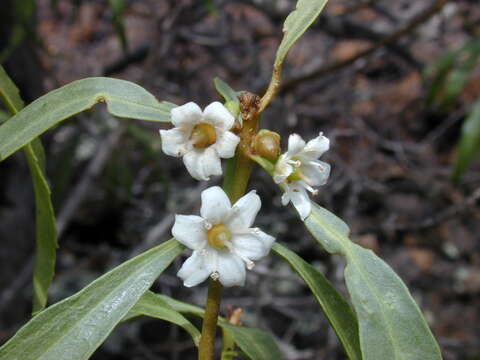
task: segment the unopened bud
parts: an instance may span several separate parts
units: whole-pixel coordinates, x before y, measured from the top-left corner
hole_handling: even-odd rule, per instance
[[[280,154],[281,149],[280,148],[280,136],[278,133],[263,129],[259,131],[255,138],[254,143],[254,150],[256,155],[269,159],[276,159]]]

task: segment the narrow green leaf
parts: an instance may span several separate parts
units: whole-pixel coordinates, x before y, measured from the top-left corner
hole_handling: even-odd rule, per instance
[[[176,310],[174,309],[164,300],[148,290],[140,299],[122,321],[125,321],[138,316],[146,316],[163,320],[173,323],[185,329],[191,336],[196,346],[198,346],[201,334],[195,326]]]
[[[458,49],[448,52],[432,63],[426,70],[424,74],[425,81],[430,79],[430,87],[427,96],[427,105],[436,107],[440,110],[445,111],[455,102],[468,81],[478,62],[480,55],[480,42],[477,38],[469,41]]]
[[[117,79],[100,77],[98,78],[88,78],[76,81],[55,90],[39,98],[0,126],[0,162],[4,159],[58,123],[74,115],[90,108],[97,103],[105,102],[110,113],[115,116],[140,120],[170,122],[170,111],[175,105],[165,102],[159,103],[154,96],[138,85],[127,81]]]
[[[328,0],[298,0],[295,10],[289,14],[285,21],[283,28],[284,36],[277,51],[276,57],[274,65],[276,67],[281,66],[286,56],[291,48],[300,37],[316,19],[322,11]]]
[[[263,331],[258,329],[232,325],[225,322],[223,324],[219,324],[224,330],[228,332],[240,349],[252,360],[279,360],[283,359],[283,355],[270,335]]]
[[[0,360],[55,360],[68,358],[70,360],[84,360],[88,358],[135,304],[152,283],[184,248],[181,244],[172,239],[120,265],[96,280],[76,294],[53,305],[41,312],[20,329],[7,343],[0,348]]]
[[[441,359],[440,350],[421,312],[402,281],[389,266],[374,254],[371,250],[367,250],[348,240],[349,231],[348,226],[332,213],[312,202],[312,213],[305,221],[306,226],[318,242],[330,253],[337,253],[345,256],[347,263],[345,271],[346,282],[359,323],[360,343],[364,360],[382,360],[387,359],[410,360],[436,360]]]
[[[17,88],[4,69],[0,64],[0,97],[4,103],[8,111],[13,115],[20,111],[24,106],[23,100],[21,99],[18,88]]]
[[[453,177],[454,181],[458,181],[471,163],[478,154],[480,150],[480,98],[474,105],[467,118],[463,123],[461,135],[458,148],[458,153],[453,173]]]
[[[0,110],[0,124],[4,122],[10,118],[12,116],[10,115],[6,112],[2,110]]]
[[[350,305],[336,290],[332,284],[322,274],[296,254],[287,248],[278,243],[274,243],[272,250],[277,254],[285,259],[305,282],[309,287],[318,302],[341,342],[350,360],[361,360],[362,356],[360,348],[357,318]]]
[[[214,84],[217,91],[224,99],[226,102],[230,101],[234,101],[239,102],[238,97],[238,92],[237,92],[231,88],[228,84],[218,77],[214,77]]]
[[[476,67],[480,53],[478,53],[473,49],[469,49],[469,53],[465,50],[459,54],[461,58],[463,53],[466,58],[457,65],[451,72],[445,85],[445,92],[443,101],[446,107],[454,103],[457,99],[468,82],[472,73]]]
[[[243,92],[233,90],[229,85],[219,78],[215,76],[214,80],[214,84],[217,91],[225,100],[225,106],[242,126],[243,124],[243,119],[240,115],[240,102],[238,96]]]
[[[37,149],[42,147],[40,140],[36,139],[30,144],[25,146],[25,153],[32,177],[35,195],[36,213],[36,244],[35,263],[33,271],[33,312],[34,314],[44,309],[47,303],[48,295],[48,289],[53,279],[55,271],[56,255],[56,250],[58,246],[55,216],[51,198],[51,191],[45,175],[43,152]],[[31,144],[35,143],[35,147]]]
[[[261,330],[247,327],[231,325],[222,318],[219,318],[218,325],[232,337],[234,341],[244,353],[248,355],[251,360],[281,360],[283,357],[278,347],[269,334]],[[164,295],[155,295],[162,299],[174,309],[179,312],[192,315],[199,317],[203,317],[204,311],[202,308],[182,302]]]
[[[54,277],[56,258],[56,250],[58,246],[55,216],[51,198],[51,191],[46,177],[45,162],[45,153],[41,142],[39,138],[34,138],[31,143],[25,145],[24,150],[27,160],[32,178],[34,188],[36,209],[36,244],[35,263],[33,271],[33,306],[32,311],[34,314],[44,309],[47,303],[48,295],[48,289]],[[0,66],[0,97],[8,108],[12,115],[17,114],[25,106],[15,85],[8,76],[2,66]]]
[[[124,19],[123,15],[125,10],[125,0],[109,0],[109,4],[112,11],[114,28],[117,35],[121,44],[124,53],[128,53],[128,43],[125,30]]]

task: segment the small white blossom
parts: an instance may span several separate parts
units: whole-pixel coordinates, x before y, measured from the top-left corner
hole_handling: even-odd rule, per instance
[[[254,265],[253,261],[259,260],[268,254],[275,239],[257,228],[251,228],[257,214],[261,206],[261,199],[253,190],[241,198],[232,206],[225,192],[219,186],[213,186],[203,191],[201,195],[202,204],[200,212],[202,216],[188,215],[176,215],[172,233],[178,241],[193,250],[193,254],[185,261],[177,275],[184,280],[184,286],[191,287],[202,282],[209,276],[215,280],[219,280],[224,286],[244,285],[246,273],[245,267],[251,269]]]
[[[311,205],[307,190],[315,195],[319,192],[312,187],[323,185],[326,183],[330,173],[330,165],[317,159],[329,149],[329,139],[320,133],[319,136],[311,140],[307,143],[297,134],[293,134],[289,136],[288,145],[288,151],[280,156],[275,166],[274,175],[274,181],[282,187],[284,191],[282,198],[282,204],[286,205],[291,201],[297,210],[303,220],[311,213]]]
[[[175,128],[168,130],[160,130],[163,152],[170,156],[183,157],[183,161],[190,175],[198,180],[209,180],[211,175],[221,175],[222,171],[220,158],[230,158],[234,156],[236,148],[240,140],[238,136],[229,131],[234,126],[234,118],[228,110],[219,102],[213,102],[206,107],[203,112],[198,105],[192,102],[171,109],[171,120]]]

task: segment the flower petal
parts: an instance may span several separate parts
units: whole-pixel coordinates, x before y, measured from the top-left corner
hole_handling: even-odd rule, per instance
[[[203,121],[209,123],[222,130],[226,131],[231,129],[234,123],[234,118],[232,114],[226,109],[224,105],[219,102],[213,102],[206,107],[203,112]]]
[[[268,254],[275,239],[275,238],[267,234],[262,231],[258,230],[257,232],[248,234],[244,234],[234,235],[232,239],[233,248],[233,252],[239,254],[240,257],[246,258],[250,260],[258,260],[264,257]]]
[[[226,131],[221,134],[217,134],[217,140],[214,146],[218,154],[222,158],[232,158],[235,154],[235,150],[237,146],[241,139],[236,135],[229,131]]]
[[[330,165],[327,163],[318,160],[316,161],[310,161],[310,163],[303,165],[301,169],[302,173],[304,176],[304,180],[311,186],[320,186],[326,184],[327,181],[330,174]]]
[[[232,253],[225,251],[218,253],[218,266],[217,271],[219,274],[219,280],[223,285],[227,287],[236,285],[243,286],[245,282],[246,273],[245,266],[244,262],[237,256]]]
[[[191,176],[198,180],[209,180],[211,175],[221,175],[222,173],[221,163],[220,159],[215,151],[212,147],[200,150],[193,149],[185,154],[183,158],[184,163]]]
[[[257,195],[255,190],[252,190],[237,201],[233,206],[233,213],[231,214],[231,218],[228,222],[228,226],[234,233],[236,229],[241,230],[251,227],[261,207],[261,198]]]
[[[204,258],[199,251],[194,251],[192,255],[184,262],[177,275],[184,280],[184,286],[189,287],[194,286],[202,282],[210,275],[210,271],[205,266],[204,262]]]
[[[202,110],[197,104],[193,102],[189,102],[181,106],[176,107],[171,110],[171,120],[173,124],[177,127],[184,128],[192,128],[196,124],[202,119]]]
[[[305,146],[305,142],[300,135],[296,134],[292,134],[289,136],[288,143],[288,150],[286,154],[288,158],[290,158],[301,152],[304,148]]]
[[[319,135],[319,136],[309,141],[306,145],[304,149],[304,152],[308,157],[318,159],[322,154],[328,150],[329,150],[330,142],[328,138],[322,135]]]
[[[201,216],[213,225],[221,224],[230,214],[231,208],[231,204],[229,199],[225,193],[221,188],[217,186],[213,186],[202,191],[201,196],[202,205],[200,210]]]
[[[282,154],[284,155],[281,155],[275,166],[273,178],[275,183],[280,183],[284,181],[291,175],[293,171],[293,167],[291,165],[287,163],[288,159],[287,154]]]
[[[189,248],[194,250],[201,249],[206,246],[207,240],[207,231],[204,225],[204,220],[202,217],[193,215],[175,215],[175,222],[172,229],[172,234],[179,242],[183,244]]]
[[[212,175],[216,176],[218,175],[222,175],[222,171],[221,162],[220,158],[217,153],[213,147],[207,147],[203,152],[200,157],[199,161],[203,166],[203,171],[206,177],[210,177]]]
[[[183,162],[191,176],[197,180],[210,180],[204,173],[204,169],[202,164],[200,161],[201,151],[194,149],[186,153],[183,157]]]
[[[161,141],[162,145],[162,151],[166,154],[172,156],[178,157],[183,156],[186,151],[188,151],[188,138],[189,134],[185,131],[179,128],[173,128],[169,130],[160,130]]]
[[[298,212],[303,222],[306,217],[310,215],[311,209],[311,203],[307,192],[305,188],[299,184],[300,183],[296,181],[291,184],[289,195],[292,203]]]
[[[281,198],[281,202],[283,206],[285,206],[289,203],[291,199],[290,198],[290,190],[286,190],[282,195]]]

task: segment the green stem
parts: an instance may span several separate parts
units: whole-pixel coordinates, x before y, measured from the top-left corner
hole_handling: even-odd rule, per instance
[[[229,197],[232,203],[232,204],[245,194],[252,169],[253,164],[251,160],[245,156],[240,150],[235,157],[228,162],[227,166],[226,175],[224,179],[223,187],[226,193]]]
[[[221,360],[232,360],[235,356],[234,347],[235,349],[235,344],[234,340],[232,336],[229,332],[224,329],[223,328],[222,334],[223,334],[222,355]]]
[[[199,345],[199,360],[213,360],[215,352],[215,339],[216,331],[222,291],[223,287],[218,280],[209,279],[208,295],[204,318],[202,326],[202,333]]]
[[[237,148],[235,157],[228,162],[227,169],[224,180],[224,190],[229,197],[232,204],[245,194],[252,169],[253,163],[248,156],[253,136],[257,133],[259,120],[258,113],[258,102],[251,99],[256,99],[255,95],[250,94],[240,99],[242,109],[243,125],[239,135],[241,140]],[[199,360],[213,360],[215,353],[215,338],[222,291],[223,288],[219,281],[210,279],[209,283],[206,308],[202,328],[202,332],[199,347]]]

